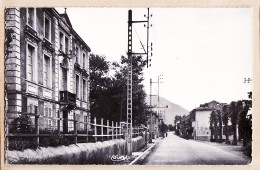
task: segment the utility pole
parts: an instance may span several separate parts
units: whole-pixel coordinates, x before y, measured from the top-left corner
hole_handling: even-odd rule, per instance
[[[148,13],[147,20],[141,21],[133,21],[132,18],[132,10],[129,10],[128,13],[128,50],[127,55],[128,55],[127,82],[127,155],[131,156],[132,154],[132,57],[136,55],[147,55],[147,68],[148,66],[148,61],[149,45],[148,47],[149,41],[149,16],[150,18],[149,9],[148,7]],[[134,53],[132,50],[132,37],[133,39],[132,32],[132,27],[134,23],[147,23],[147,50],[146,52],[144,47],[144,53]]]
[[[160,74],[158,77],[158,81],[156,82],[152,82],[152,79],[150,79],[150,107],[153,108],[158,108],[158,116],[160,116],[159,113],[159,108],[168,108],[168,106],[164,107],[160,107],[159,102],[160,104],[159,89],[159,84],[162,83],[163,83],[163,74]],[[157,83],[158,85],[158,92],[156,93],[158,93],[157,97],[158,95],[157,102],[157,107],[153,107],[152,104],[152,96],[156,96],[157,95],[152,95],[152,83]],[[152,143],[152,112],[150,115],[150,130],[149,137],[150,135],[149,140],[150,138],[149,143]]]

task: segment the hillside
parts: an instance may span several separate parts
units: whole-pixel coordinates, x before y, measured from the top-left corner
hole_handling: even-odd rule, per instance
[[[189,113],[189,111],[178,105],[162,97],[160,97],[160,107],[168,105],[168,108],[161,108],[162,111],[165,110],[165,123],[168,124],[174,124],[174,120],[176,115],[188,115]],[[152,99],[152,105],[157,105],[157,99],[158,98],[154,97]],[[147,95],[147,100],[146,100],[148,104],[150,103],[149,100],[149,95]]]

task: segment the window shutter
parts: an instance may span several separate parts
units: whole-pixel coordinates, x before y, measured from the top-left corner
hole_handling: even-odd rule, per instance
[[[31,108],[29,104],[27,107],[27,113],[31,113]]]
[[[50,107],[49,110],[49,117],[52,117],[52,112]]]
[[[44,110],[46,110],[44,112],[44,116],[48,116],[48,108],[46,106]]]
[[[31,111],[30,109],[31,112],[29,113],[35,113],[35,109],[33,105],[31,104],[30,103]]]

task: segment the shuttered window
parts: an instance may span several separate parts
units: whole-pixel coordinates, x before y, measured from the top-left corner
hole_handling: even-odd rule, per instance
[[[28,44],[27,55],[27,80],[32,81],[36,78],[32,77],[34,76],[34,71],[35,63],[34,65],[35,57],[35,48],[32,46]]]
[[[50,77],[51,79],[50,66],[50,57],[49,57],[45,55],[44,56],[43,75],[43,82],[44,86],[49,87],[50,87],[51,83],[50,85],[51,81],[49,80],[51,80]]]
[[[83,79],[83,100],[86,101],[86,80]]]
[[[80,76],[76,75],[76,95],[78,100],[80,97],[79,84],[79,77]]]
[[[45,26],[44,24],[45,28],[45,38],[49,40],[50,42],[51,38],[50,36],[51,34],[51,25],[50,21],[46,16],[45,19]]]

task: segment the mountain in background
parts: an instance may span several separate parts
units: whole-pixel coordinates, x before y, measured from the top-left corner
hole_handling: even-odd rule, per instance
[[[160,107],[166,107],[164,106],[168,105],[168,108],[161,108],[159,109],[163,112],[165,109],[165,124],[170,124],[174,125],[174,120],[176,115],[181,115],[181,116],[190,114],[189,113],[189,111],[178,105],[162,97],[160,97]],[[157,107],[158,99],[157,97],[152,97],[152,103],[153,107],[155,104]],[[146,101],[149,106],[150,102],[150,97],[148,93],[146,100]]]

